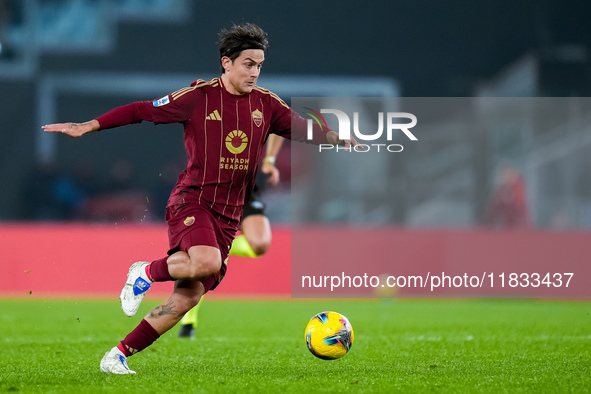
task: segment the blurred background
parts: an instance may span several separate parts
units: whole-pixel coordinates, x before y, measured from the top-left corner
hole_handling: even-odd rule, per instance
[[[244,22],[257,23],[269,33],[271,45],[259,83],[284,98],[321,96],[372,97],[422,97],[563,97],[562,122],[540,122],[524,126],[524,120],[516,116],[477,131],[453,126],[420,136],[420,147],[384,160],[381,173],[387,187],[382,192],[366,187],[340,202],[330,195],[320,196],[325,215],[313,216],[325,222],[360,222],[359,217],[339,213],[347,206],[369,205],[375,193],[390,193],[391,205],[364,214],[363,221],[411,226],[469,226],[536,227],[552,229],[583,229],[591,226],[591,176],[590,172],[591,120],[586,100],[568,98],[591,96],[591,30],[588,25],[591,8],[590,1],[529,0],[484,2],[448,1],[311,1],[229,0],[215,1],[159,0],[0,0],[0,90],[4,102],[0,111],[0,221],[162,222],[167,196],[186,160],[181,126],[144,124],[93,134],[78,141],[42,133],[40,126],[46,123],[89,120],[114,107],[134,101],[157,98],[188,85],[192,80],[219,77],[217,34],[221,28]],[[267,213],[273,223],[290,223],[290,146],[286,143],[278,159],[283,184],[266,191]]]

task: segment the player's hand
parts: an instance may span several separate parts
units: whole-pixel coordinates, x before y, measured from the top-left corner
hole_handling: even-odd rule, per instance
[[[344,146],[346,151],[347,151],[358,145],[358,142],[352,137],[349,139],[341,139],[339,138],[339,134],[333,131],[329,131],[326,137],[328,142],[334,146]]]
[[[41,128],[46,132],[62,133],[74,138],[78,138],[87,133],[98,130],[100,126],[96,120],[91,120],[93,121],[82,123],[60,123],[45,125]]]
[[[261,171],[269,176],[267,180],[267,184],[271,186],[274,186],[278,184],[280,179],[280,173],[278,169],[276,168],[274,164],[269,161],[263,161]]]

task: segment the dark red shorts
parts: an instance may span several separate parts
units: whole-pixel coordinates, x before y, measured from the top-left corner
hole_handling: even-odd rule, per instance
[[[222,263],[221,268],[216,274],[202,281],[206,292],[215,288],[221,281],[226,274],[228,254],[237,230],[237,225],[228,224],[227,220],[218,218],[216,214],[205,207],[196,202],[189,202],[167,207],[166,216],[168,227],[169,245],[170,249],[167,253],[170,255],[176,252],[181,251],[187,252],[193,246],[211,246],[220,250]]]

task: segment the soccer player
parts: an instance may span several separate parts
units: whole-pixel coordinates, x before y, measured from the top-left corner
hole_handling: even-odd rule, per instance
[[[483,217],[483,224],[490,226],[502,228],[524,228],[530,226],[530,218],[527,200],[526,189],[524,180],[516,166],[509,162],[503,162],[498,175],[497,182]]]
[[[196,305],[204,294],[218,286],[226,273],[228,252],[239,226],[245,203],[252,192],[257,167],[266,140],[271,133],[297,141],[319,144],[345,145],[345,150],[357,144],[354,139],[340,140],[337,133],[314,125],[311,141],[307,137],[307,122],[271,92],[256,85],[268,46],[267,34],[255,24],[245,24],[222,30],[219,36],[220,58],[222,75],[209,81],[197,80],[190,85],[154,101],[137,102],[120,106],[86,123],[60,123],[42,126],[44,131],[60,133],[73,137],[80,137],[88,133],[140,122],[144,120],[156,123],[182,123],[184,128],[184,142],[188,157],[187,168],[181,173],[168,201],[166,216],[170,249],[165,257],[150,262],[138,261],[130,267],[127,279],[120,296],[122,309],[128,317],[135,315],[146,292],[155,281],[175,281],[175,287],[168,299],[149,313],[120,343],[105,354],[100,363],[101,372],[123,374],[136,373],[128,367],[127,358],[143,350],[178,323],[185,313]]]
[[[267,184],[273,186],[279,182],[279,171],[275,165],[276,157],[282,146],[284,139],[272,133],[268,138],[266,156],[263,160],[262,167],[257,173],[253,192],[249,200],[246,204],[241,222],[241,234],[234,239],[229,255],[257,258],[266,253],[271,246],[272,234],[269,220],[265,215],[265,205],[262,199],[262,194]],[[203,302],[203,298],[197,305],[184,315],[180,322],[181,326],[178,334],[178,338],[194,338],[198,320],[198,312]]]

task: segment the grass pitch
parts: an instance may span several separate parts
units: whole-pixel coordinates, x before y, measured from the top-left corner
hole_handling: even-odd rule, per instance
[[[99,363],[103,354],[125,336],[158,301],[146,300],[135,318],[126,318],[119,308],[118,301],[30,300],[8,300],[0,300],[1,353],[0,362],[0,391],[50,393],[91,392],[181,393],[202,392],[411,392],[591,392],[591,302],[522,300],[398,300],[383,302],[370,300],[264,301],[230,301],[206,300],[201,309],[196,341],[176,339],[177,327],[164,335],[151,347],[129,359],[130,366],[138,375],[117,376],[100,373]],[[335,310],[347,316],[355,331],[355,342],[349,354],[340,360],[325,361],[314,358],[305,347],[304,328],[312,315],[325,310]]]

